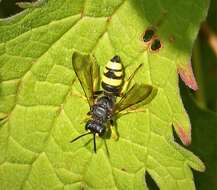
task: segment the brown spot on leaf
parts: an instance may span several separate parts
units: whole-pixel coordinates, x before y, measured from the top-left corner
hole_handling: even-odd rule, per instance
[[[161,15],[160,13],[160,17],[155,24],[156,27],[160,27],[163,23],[168,13],[168,11],[166,10],[162,10]]]
[[[126,172],[126,169],[125,168],[121,168],[122,171]]]
[[[169,41],[170,43],[174,43],[175,41],[175,37],[172,35],[169,36]]]
[[[80,15],[82,19],[84,15],[84,9],[82,9]]]
[[[110,15],[108,18],[107,16],[107,22],[110,22],[112,18]]]

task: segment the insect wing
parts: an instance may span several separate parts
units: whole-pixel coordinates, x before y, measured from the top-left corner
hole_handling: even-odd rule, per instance
[[[116,109],[116,113],[120,112],[128,108],[129,108],[132,110],[136,109],[142,105],[150,103],[157,93],[157,89],[152,87],[153,86],[148,85],[140,84],[142,85],[136,84],[134,84],[120,100],[117,104]]]
[[[100,85],[99,81],[100,82],[99,78],[100,74],[100,68],[96,61],[96,58],[95,57],[91,55],[90,57],[91,63],[92,80],[93,82],[92,81],[93,87],[93,92],[96,92],[97,89],[99,89],[99,83]]]
[[[72,65],[75,73],[78,79],[83,90],[88,101],[90,108],[93,104],[94,100],[94,92],[96,89],[99,82],[99,67],[92,56],[88,55],[83,55],[77,52],[74,52],[72,56]]]

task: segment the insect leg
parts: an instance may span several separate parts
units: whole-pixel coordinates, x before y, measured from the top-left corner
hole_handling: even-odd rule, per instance
[[[73,96],[76,96],[86,101],[88,99],[86,97],[76,92],[71,92],[72,97]]]
[[[126,115],[132,113],[139,113],[140,112],[145,113],[147,110],[144,108],[136,108],[138,109],[123,111],[125,112],[120,112],[117,114],[117,118],[119,118],[124,115]]]
[[[80,124],[87,123],[87,121],[91,118],[89,117],[85,117],[81,120]]]
[[[114,120],[112,119],[111,118],[110,123],[113,127],[114,125]]]
[[[106,151],[107,156],[110,157],[110,155],[107,144],[105,139],[103,139]]]
[[[126,92],[129,87],[131,80],[133,79],[135,75],[141,67],[143,64],[140,64],[129,77],[124,83],[124,84],[120,93],[119,96],[123,96]]]
[[[110,123],[109,128],[110,126],[111,135],[114,140],[118,140],[119,136],[117,129],[117,126],[115,121],[111,119],[112,120],[109,120]]]
[[[94,132],[93,137],[94,147],[94,151],[96,154],[96,136]]]

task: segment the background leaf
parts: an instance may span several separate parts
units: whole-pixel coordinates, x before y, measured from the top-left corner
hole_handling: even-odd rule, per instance
[[[216,87],[217,79],[217,53],[216,55],[217,50],[212,46],[210,46],[210,41],[211,37],[217,40],[217,14],[216,16],[217,8],[217,1],[211,1],[210,7],[206,21],[202,26],[196,42],[193,49],[192,63],[194,68],[196,77],[198,82],[199,90],[194,93],[191,92],[182,86],[181,90],[184,104],[191,120],[192,126],[192,138],[193,140],[190,149],[202,158],[206,166],[206,170],[204,174],[195,173],[195,179],[196,185],[198,190],[202,190],[207,188],[207,187],[211,190],[217,189],[217,182],[216,178],[217,174],[217,164],[216,162],[217,156],[216,152],[217,134],[216,128],[217,124],[217,115],[216,110],[217,106],[217,91]]]
[[[216,177],[217,175],[217,165],[216,161],[217,157],[216,151],[217,135],[217,114],[208,110],[203,109],[198,106],[193,97],[187,89],[183,86],[182,87],[182,95],[184,103],[191,119],[192,127],[192,140],[193,138],[192,144],[189,148],[199,155],[206,164],[206,170],[204,174],[195,173],[196,184],[198,188],[197,189],[199,190],[206,189],[209,184],[209,190],[215,190],[217,187]]]
[[[200,105],[202,108],[209,109],[216,112],[217,110],[217,91],[216,87],[217,81],[217,54],[217,50],[215,50],[211,47],[209,42],[211,38],[215,38],[215,45],[217,42],[217,14],[216,16],[217,8],[217,2],[215,1],[211,1],[209,12],[206,22],[202,25],[201,29],[194,47],[193,54],[193,64],[196,76],[198,80],[199,84],[199,89],[195,95],[196,100]]]
[[[189,144],[191,140],[191,129],[189,119],[184,108],[179,94],[177,69],[188,86],[196,84],[189,66],[192,45],[198,31],[200,22],[206,17],[209,1],[178,1],[173,4],[170,0],[164,1],[142,1],[129,0],[111,1],[53,0],[49,0],[40,7],[27,9],[18,15],[0,21],[0,107],[1,117],[4,121],[0,129],[0,185],[2,189],[127,189],[148,189],[149,184],[144,183],[144,172],[148,173],[161,189],[195,189],[191,168],[200,171],[204,171],[204,165],[196,156],[173,141],[172,124],[184,144]],[[141,62],[146,63],[134,80],[138,82],[150,84],[158,88],[158,95],[147,108],[147,113],[130,114],[118,119],[118,130],[121,137],[117,143],[111,139],[106,140],[109,153],[109,158],[104,143],[101,138],[97,139],[98,153],[94,155],[91,138],[85,138],[74,144],[68,142],[84,130],[82,121],[88,109],[88,103],[76,94],[83,93],[73,73],[71,63],[71,57],[73,50],[86,53],[92,53],[96,56],[98,64],[102,66],[116,53],[120,56],[126,68],[127,75]],[[162,47],[158,52],[151,52],[147,45],[141,41],[141,35],[149,27],[155,27],[157,35],[161,39]]]

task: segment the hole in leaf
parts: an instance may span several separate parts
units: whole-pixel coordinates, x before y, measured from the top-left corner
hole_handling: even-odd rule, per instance
[[[155,33],[153,29],[147,29],[144,34],[143,37],[142,37],[144,42],[148,42],[153,38],[154,34]]]
[[[160,49],[162,45],[161,44],[160,40],[159,39],[155,39],[152,43],[151,46],[151,50],[155,51]]]
[[[145,177],[147,185],[150,190],[159,190],[159,188],[156,183],[153,179],[149,174],[150,173],[146,172]]]

